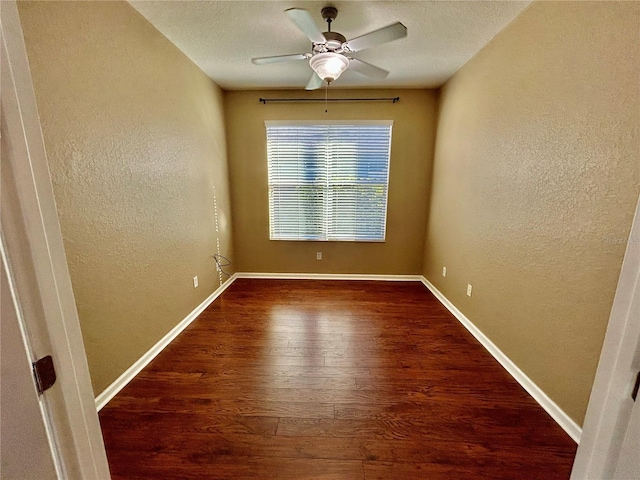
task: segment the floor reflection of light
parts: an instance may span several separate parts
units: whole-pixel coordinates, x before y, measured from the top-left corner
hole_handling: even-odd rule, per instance
[[[289,339],[288,348],[280,348],[271,351],[271,358],[265,368],[277,373],[277,365],[299,366],[300,375],[305,375],[305,368],[323,365],[329,367],[380,367],[386,364],[383,360],[384,354],[379,345],[380,325],[374,321],[368,321],[366,317],[344,305],[309,304],[301,303],[296,305],[286,304],[275,305],[270,310],[266,332],[273,340],[273,344],[284,335]],[[295,367],[287,370],[296,372]],[[333,373],[328,370],[327,375]]]
[[[265,312],[263,336],[265,346],[259,370],[263,376],[262,387],[274,386],[268,390],[269,401],[290,401],[298,397],[298,389],[306,390],[300,393],[303,397],[308,398],[308,387],[317,388],[321,385],[331,384],[326,377],[353,377],[353,388],[363,391],[364,399],[370,389],[394,389],[397,382],[385,382],[397,373],[397,360],[391,362],[387,355],[396,347],[382,338],[391,326],[381,319],[380,312],[364,312],[351,307],[347,302],[321,300],[315,302],[311,300],[283,298],[278,304],[271,304]],[[342,390],[338,387],[336,394]],[[334,391],[329,389],[326,393]]]
[[[270,309],[266,331],[268,343],[276,346],[285,334],[289,341],[288,348],[279,348],[270,352],[283,352],[279,355],[272,355],[265,367],[276,373],[278,362],[300,365],[300,374],[304,374],[304,366],[318,366],[317,358],[326,356],[332,353],[346,354],[351,348],[352,334],[356,326],[349,310],[341,309],[330,309],[317,306],[310,303],[298,306],[286,305],[275,305]],[[283,356],[307,357],[299,362],[278,358]]]
[[[291,337],[293,326],[300,324],[301,317],[300,310],[290,305],[272,305],[267,315],[267,322],[265,326],[266,344],[272,346],[265,355],[263,365],[263,370],[266,376],[279,376],[284,372],[291,373],[291,363],[296,364],[287,360],[287,352]]]

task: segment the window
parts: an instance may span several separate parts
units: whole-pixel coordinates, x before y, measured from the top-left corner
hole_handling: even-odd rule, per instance
[[[273,122],[266,122],[268,164],[270,239],[275,240],[357,241],[385,241],[389,165],[392,121],[356,122]]]

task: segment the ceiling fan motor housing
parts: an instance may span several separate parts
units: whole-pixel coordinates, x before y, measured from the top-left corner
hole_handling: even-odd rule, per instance
[[[321,44],[313,44],[313,49],[314,53],[327,52],[335,52],[342,49],[342,45],[348,40],[340,33],[331,31],[331,24],[338,14],[337,8],[330,6],[326,6],[321,11],[322,18],[327,22],[329,31],[323,33],[327,43]]]
[[[332,52],[341,51],[343,44],[347,41],[345,37],[341,34],[337,32],[322,32],[326,40],[326,43],[320,44],[313,44],[313,49],[314,53],[328,52]]]

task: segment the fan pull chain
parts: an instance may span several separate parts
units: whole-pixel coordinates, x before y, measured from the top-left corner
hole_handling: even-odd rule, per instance
[[[325,89],[325,113],[328,113],[328,89],[329,83],[327,82]]]

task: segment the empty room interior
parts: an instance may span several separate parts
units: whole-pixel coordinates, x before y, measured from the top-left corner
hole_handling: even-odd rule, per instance
[[[628,259],[638,255],[640,240],[631,234],[640,191],[640,4],[635,2],[467,1],[131,1],[3,1],[3,37],[20,40],[29,67],[17,83],[34,96],[44,149],[81,338],[71,355],[80,360],[77,392],[90,391],[86,430],[97,429],[91,444],[97,467],[90,475],[64,456],[83,442],[73,435],[51,442],[57,478],[110,478],[534,479],[625,478],[625,453],[639,436],[623,435],[605,449],[587,424],[596,423],[605,344],[622,345],[610,331]],[[11,414],[4,410],[5,478],[26,478],[29,461],[11,460]],[[600,453],[604,472],[597,478],[584,473]],[[11,268],[11,233],[3,226]],[[66,387],[60,380],[40,401]],[[19,20],[9,30],[9,4]],[[636,348],[634,368],[640,368],[640,346]]]

